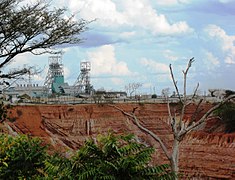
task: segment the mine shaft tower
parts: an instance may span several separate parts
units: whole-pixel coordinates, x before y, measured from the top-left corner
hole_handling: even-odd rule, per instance
[[[48,71],[44,84],[44,92],[48,94],[55,93],[63,93],[63,90],[60,85],[64,83],[64,74],[62,60],[62,56],[60,55],[56,55],[58,56],[50,56],[48,60],[49,62],[49,67]]]
[[[74,84],[74,92],[75,96],[80,96],[78,95],[83,94],[90,95],[92,91],[92,87],[90,82],[90,78],[91,64],[90,62],[81,62],[80,65],[80,73],[75,83]]]

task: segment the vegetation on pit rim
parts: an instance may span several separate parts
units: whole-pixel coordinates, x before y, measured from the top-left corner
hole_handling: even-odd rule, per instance
[[[154,151],[154,149],[138,142],[133,135],[117,136],[110,133],[105,136],[101,135],[97,136],[96,141],[92,139],[86,141],[82,147],[74,154],[69,158],[67,158],[62,155],[57,153],[50,155],[47,152],[47,146],[43,145],[41,139],[29,137],[25,135],[14,137],[0,133],[0,179],[141,179],[173,179],[174,175],[169,170],[169,165],[163,164],[165,165],[154,166],[150,164],[151,155]]]

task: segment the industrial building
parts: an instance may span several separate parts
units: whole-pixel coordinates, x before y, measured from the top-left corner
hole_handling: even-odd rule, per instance
[[[62,60],[62,56],[60,55],[56,55],[54,56],[50,56],[48,60],[49,64],[49,68],[43,86],[39,86],[38,84],[34,84],[30,83],[22,84],[16,81],[12,86],[6,88],[2,88],[2,93],[4,96],[8,96],[14,98],[20,97],[21,96],[26,95],[33,98],[45,97],[58,96],[89,96],[92,94],[93,90],[92,86],[90,82],[90,76],[91,66],[90,62],[81,62],[80,67],[80,73],[75,83],[71,86],[67,83],[64,80],[64,70]]]
[[[62,61],[62,57],[59,53],[59,55],[50,56],[48,59],[48,63],[49,67],[43,86],[39,86],[38,84],[32,84],[30,79],[28,83],[21,83],[16,81],[14,84],[6,88],[2,88],[2,94],[4,98],[13,102],[21,100],[25,98],[32,100],[33,99],[40,99],[60,97],[66,97],[67,99],[71,99],[71,97],[78,98],[103,98],[107,99],[114,98],[124,98],[127,96],[126,92],[106,92],[100,93],[99,91],[95,92],[90,80],[91,62],[80,62],[80,72],[74,84],[70,86],[64,79],[64,69]]]

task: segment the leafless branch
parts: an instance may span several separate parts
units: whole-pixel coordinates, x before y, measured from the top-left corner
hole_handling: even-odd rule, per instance
[[[168,114],[170,121],[171,127],[174,134],[176,134],[177,130],[176,129],[176,116],[172,117],[172,114],[170,106],[169,98],[167,95],[167,104]]]
[[[180,136],[181,136],[192,130],[200,125],[206,121],[207,121],[208,117],[212,115],[213,112],[223,105],[230,100],[235,98],[235,94],[231,95],[216,105],[214,106],[203,115],[204,116],[200,118],[200,120],[187,127],[184,131],[181,132]]]
[[[199,87],[199,83],[197,83],[197,85],[194,91],[192,98],[192,100],[195,98]]]
[[[151,131],[144,127],[140,124],[138,118],[133,114],[125,112],[125,111],[117,106],[113,105],[109,105],[109,106],[114,108],[121,112],[126,116],[127,116],[133,120],[133,121],[137,126],[139,128],[144,132],[148,134],[159,143],[162,149],[169,160],[171,160],[171,157],[165,145],[162,141],[159,136],[155,134]]]
[[[203,99],[200,99],[200,100],[197,104],[196,108],[192,116],[191,115],[190,121],[188,126],[189,126],[195,121],[197,116],[202,110],[200,110],[200,107],[203,101]]]
[[[176,93],[181,103],[182,103],[182,99],[180,95],[177,83],[174,77],[173,69],[172,68],[171,64],[169,65],[171,77],[176,91]]]

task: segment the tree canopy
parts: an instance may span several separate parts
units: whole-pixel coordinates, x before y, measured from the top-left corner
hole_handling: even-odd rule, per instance
[[[115,179],[119,180],[128,179],[174,179],[174,174],[168,171],[169,165],[164,164],[157,166],[151,165],[151,154],[153,153],[154,149],[138,142],[133,135],[118,136],[111,133],[107,135],[101,135],[96,138],[96,140],[87,140],[81,148],[75,153],[71,154],[71,157],[68,158],[59,153],[52,154],[52,151],[49,155],[47,151],[47,146],[43,145],[41,139],[21,135],[14,137],[8,135],[0,134],[0,179],[79,179]]]
[[[82,40],[79,35],[83,32],[87,30],[89,22],[83,19],[75,20],[74,15],[65,18],[66,9],[60,8],[59,9],[53,8],[46,2],[39,1],[35,3],[31,4],[25,4],[24,0],[1,0],[0,3],[0,70],[9,64],[17,55],[22,54],[28,52],[38,55],[45,53],[57,53],[61,50],[53,48],[56,46],[64,44],[76,44],[81,42]],[[23,69],[9,73],[5,74],[1,72],[0,78],[13,78],[21,75],[28,72],[28,68],[23,68]]]
[[[92,140],[92,139],[85,142],[84,146],[81,147],[77,153],[73,158],[74,165],[73,166],[73,172],[79,172],[75,179],[116,179],[120,180],[129,179],[173,179],[174,175],[169,172],[169,165],[165,164],[157,166],[150,165],[151,155],[154,151],[154,149],[145,145],[141,143],[137,142],[134,135],[130,135],[120,136],[110,133],[109,135],[97,137],[96,141]]]

